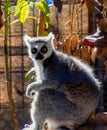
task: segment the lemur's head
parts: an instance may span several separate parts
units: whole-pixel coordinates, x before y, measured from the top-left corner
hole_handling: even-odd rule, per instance
[[[54,49],[53,43],[54,35],[51,33],[50,32],[48,36],[36,37],[31,38],[30,36],[26,35],[25,34],[23,38],[28,48],[28,52],[31,59],[32,57],[34,61],[35,60],[43,61],[51,56],[52,53]]]

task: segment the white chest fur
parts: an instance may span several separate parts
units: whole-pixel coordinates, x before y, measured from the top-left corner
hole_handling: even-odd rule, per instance
[[[40,81],[44,79],[44,74],[43,69],[44,71],[42,62],[39,62],[39,61],[35,63],[35,66],[36,78],[37,81]]]

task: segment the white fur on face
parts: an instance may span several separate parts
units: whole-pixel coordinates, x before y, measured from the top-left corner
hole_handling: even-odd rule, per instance
[[[35,56],[36,55],[31,53],[31,49],[32,47],[37,48],[38,52],[39,52],[45,57],[40,61],[43,61],[49,57],[50,57],[50,54],[51,56],[53,49],[54,51],[53,41],[54,37],[55,36],[51,33],[50,32],[48,36],[38,37],[31,38],[31,37],[27,35],[26,34],[23,38],[28,48],[28,53],[30,57],[33,61],[35,60],[36,62]],[[40,51],[40,49],[45,45],[48,49],[47,53],[42,54]],[[38,41],[43,41],[42,43],[38,43],[40,42],[36,43]]]
[[[43,66],[42,62],[49,57],[50,57],[50,54],[51,56],[53,49],[54,51],[53,41],[54,37],[55,36],[51,33],[50,32],[48,36],[40,37],[35,37],[31,38],[30,36],[26,35],[24,35],[23,39],[25,42],[28,48],[28,52],[29,56],[32,60],[34,63],[36,75],[36,80],[39,81],[44,79]],[[47,53],[43,54],[44,58],[41,60],[36,60],[35,58],[35,54],[33,54],[31,53],[31,49],[32,47],[36,47],[40,53],[40,50],[44,45],[47,46],[48,50]],[[40,41],[38,40],[43,41],[45,42],[42,43],[35,43],[36,41]]]

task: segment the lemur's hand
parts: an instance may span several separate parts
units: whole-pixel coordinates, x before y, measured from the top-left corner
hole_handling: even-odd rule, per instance
[[[35,98],[34,97],[37,91],[40,91],[38,90],[41,83],[42,82],[34,82],[30,84],[27,86],[26,92],[26,96],[31,98]]]
[[[37,91],[39,91],[43,89],[49,88],[53,89],[57,89],[57,85],[58,87],[57,83],[58,85],[57,81],[56,81],[42,80],[44,81],[34,82],[32,83],[27,86],[26,95],[27,97],[34,98]],[[56,85],[55,86],[55,84],[56,84]]]

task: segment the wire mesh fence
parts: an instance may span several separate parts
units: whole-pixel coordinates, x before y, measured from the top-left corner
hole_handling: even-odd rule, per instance
[[[22,108],[26,107],[27,100],[24,94],[26,87],[29,82],[30,81],[26,81],[25,76],[26,73],[33,65],[31,61],[28,56],[27,49],[25,44],[23,41],[23,35],[26,34],[30,35],[31,36],[36,36],[37,34],[37,25],[38,25],[37,21],[30,19],[29,19],[25,22],[27,23],[22,24],[19,22],[12,24],[9,30],[8,41],[8,52],[9,58],[8,62],[10,75],[10,80],[12,84],[12,88],[14,100],[16,105],[16,107]],[[53,13],[51,13],[50,20],[50,26],[48,31],[52,31],[55,33],[56,37],[60,37],[59,38],[58,40],[63,41],[63,39],[67,37],[69,34],[69,30],[70,32],[72,27],[71,24],[69,26],[69,19],[70,21],[72,20],[71,15],[72,14],[74,13],[75,15],[77,7],[76,6],[74,7],[71,5],[66,4],[66,5],[63,6],[63,9],[62,14],[59,14],[56,9],[55,7],[50,7],[51,12],[55,12]],[[0,32],[0,64],[0,90],[0,109],[5,108],[9,108],[8,98],[6,88],[5,73],[4,62],[4,58],[3,39],[3,34],[4,33]],[[73,30],[73,35],[81,35],[81,36],[87,33],[87,30],[88,24],[86,15],[87,10],[86,7],[84,7],[84,8],[73,20],[76,24],[74,29]],[[38,18],[39,12],[36,8],[32,7],[30,16],[31,15]],[[10,23],[16,19],[11,15],[9,18]],[[86,22],[85,27],[84,29],[82,23],[82,21]],[[70,12],[71,8],[72,8],[74,12]],[[13,8],[14,10],[14,5]],[[82,11],[85,10],[86,10],[86,11]],[[85,21],[84,20],[85,17]]]
[[[25,75],[26,73],[33,65],[28,55],[26,46],[24,42],[23,41],[23,34],[27,34],[31,36],[36,36],[37,34],[37,28],[38,24],[36,20],[28,19],[23,25],[19,22],[12,24],[9,30],[10,30],[8,37],[8,52],[9,58],[8,62],[9,68],[10,80],[12,84],[12,88],[13,96],[17,111],[18,119],[20,122],[20,127],[22,127],[25,122],[29,121],[29,107],[30,101],[24,94],[26,87],[30,82],[25,79]],[[74,55],[79,57],[90,64],[91,52],[92,50],[87,47],[82,41],[83,38],[87,35],[88,35],[88,11],[86,7],[87,6],[84,6],[80,9],[78,13],[76,13],[77,10],[80,6],[78,4],[72,5],[67,4],[63,6],[62,14],[58,14],[56,8],[52,7],[50,7],[51,13],[52,11],[50,18],[50,25],[48,31],[53,31],[56,37],[56,48],[66,53]],[[0,33],[0,107],[1,117],[4,113],[4,115],[8,115],[9,111],[9,105],[6,87],[5,73],[4,62],[3,38],[3,34],[1,31]],[[5,126],[4,122],[9,122],[6,124],[10,125],[5,129],[8,130],[13,129],[12,124],[10,123],[8,118],[4,116],[2,119],[3,123],[0,123],[4,125],[0,127],[0,129],[4,130]],[[37,9],[32,8],[31,15],[35,16],[37,17],[39,13]],[[9,21],[10,19],[10,23],[16,19],[12,16],[10,16]],[[102,66],[102,70],[104,70],[104,66]],[[100,75],[102,75],[102,71],[98,73],[100,73]],[[68,50],[70,47],[70,51]]]

